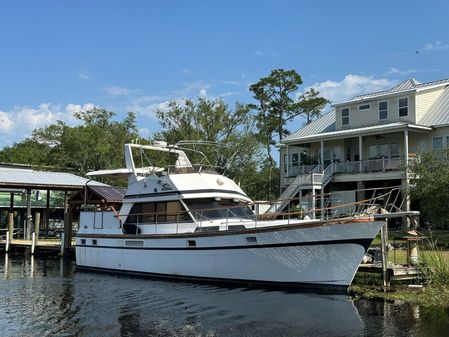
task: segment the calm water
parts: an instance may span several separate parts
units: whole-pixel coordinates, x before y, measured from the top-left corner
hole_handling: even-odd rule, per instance
[[[0,336],[208,336],[383,336],[449,336],[449,310],[442,308],[429,309],[406,305],[360,300],[354,301],[345,296],[307,294],[219,287],[188,283],[174,282],[75,271],[73,262],[60,259],[11,257],[0,255]]]

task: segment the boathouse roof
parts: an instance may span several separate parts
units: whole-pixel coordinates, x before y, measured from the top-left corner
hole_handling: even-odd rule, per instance
[[[25,168],[11,167],[0,165],[0,187],[5,188],[5,187],[12,188],[21,188],[63,190],[78,190],[84,186],[88,181],[90,186],[109,186],[102,183],[81,177],[70,173],[41,171],[35,170],[31,168]]]

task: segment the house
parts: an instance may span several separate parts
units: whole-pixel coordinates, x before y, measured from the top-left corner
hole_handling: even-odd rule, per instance
[[[437,148],[449,146],[449,79],[439,80],[427,83],[419,83],[413,78],[405,81],[388,90],[360,95],[349,100],[332,105],[333,110],[280,141],[281,196],[279,200],[323,193],[338,193],[342,191],[353,191],[349,200],[362,200],[365,196],[362,190],[370,188],[401,186],[409,186],[410,177],[404,168],[422,152]],[[283,201],[274,206],[278,211],[288,206],[288,201]],[[402,206],[407,211],[411,205],[408,199]]]

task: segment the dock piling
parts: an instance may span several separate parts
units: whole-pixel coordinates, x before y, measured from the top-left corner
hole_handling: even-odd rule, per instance
[[[31,250],[31,255],[34,255],[36,243],[36,234],[34,231],[32,234]]]
[[[6,233],[6,239],[5,252],[8,253],[9,251],[10,238],[9,229]]]

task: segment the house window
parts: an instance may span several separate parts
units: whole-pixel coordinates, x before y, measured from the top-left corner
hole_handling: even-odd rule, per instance
[[[445,146],[448,147],[449,147],[449,136],[446,136],[446,142]]]
[[[298,166],[299,162],[299,154],[297,153],[293,153],[292,156],[292,166]]]
[[[432,148],[435,149],[439,149],[443,148],[443,137],[434,137],[432,140]]]
[[[359,111],[363,110],[367,110],[371,108],[371,105],[369,104],[362,104],[364,105],[359,105],[359,108],[358,106]]]
[[[378,146],[376,145],[369,145],[368,147],[368,151],[369,159],[375,159],[379,157],[378,148]]]
[[[389,144],[380,144],[379,147],[379,154],[381,158],[388,158],[390,154],[390,149]]]
[[[399,117],[404,117],[408,116],[408,98],[399,98],[398,104],[399,106]]]
[[[350,109],[348,108],[344,108],[341,110],[342,114],[342,125],[349,125],[349,113]]]
[[[383,120],[388,119],[388,102],[386,101],[382,102],[379,102],[379,120]]]
[[[399,155],[399,143],[391,143],[391,157],[399,157],[400,153]]]

